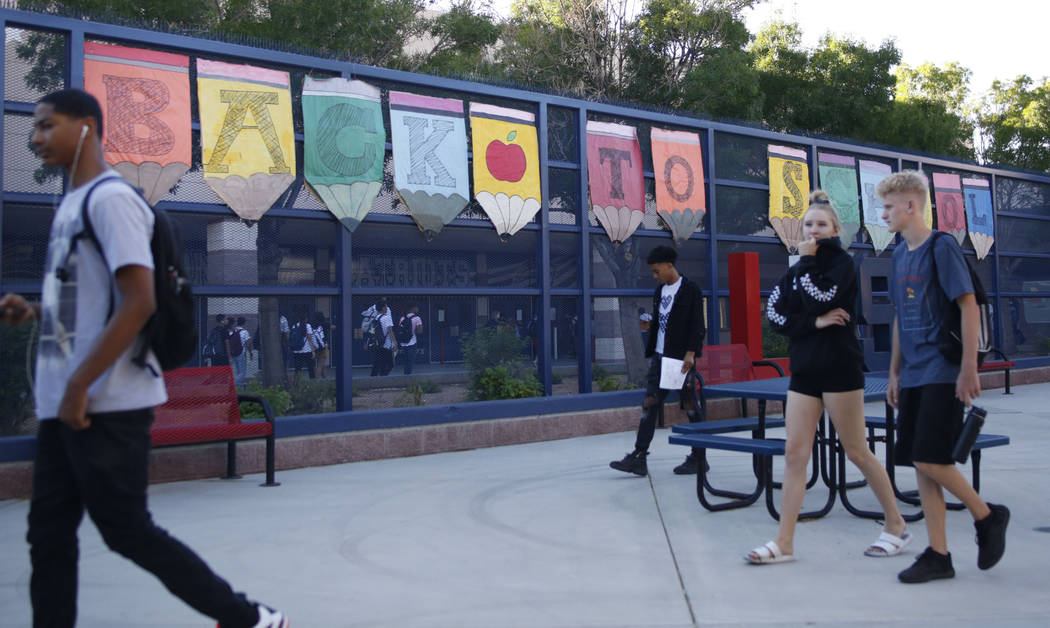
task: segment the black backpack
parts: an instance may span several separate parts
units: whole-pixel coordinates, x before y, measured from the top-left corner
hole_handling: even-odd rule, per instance
[[[941,295],[948,304],[944,309],[943,321],[938,333],[938,350],[950,362],[957,364],[962,362],[961,311],[957,303],[949,300],[938,279],[934,247],[938,237],[950,235],[940,231],[934,231],[931,237],[931,246],[930,251],[933,282],[937,284]],[[970,263],[964,258],[974,290],[975,300],[978,306],[978,336],[977,357],[978,367],[982,364],[992,349],[991,306],[982,282]]]
[[[118,180],[133,190],[154,213],[155,220],[150,246],[154,264],[154,286],[156,309],[141,331],[144,341],[132,359],[135,364],[153,370],[146,360],[151,348],[164,372],[183,366],[194,357],[198,342],[198,334],[195,321],[195,305],[191,289],[181,262],[181,248],[177,225],[164,210],[152,207],[137,188],[122,177],[108,177],[92,185],[87,192],[81,207],[81,214],[84,231],[74,236],[69,252],[75,250],[75,241],[83,236],[94,244],[105,263],[105,256],[89,217],[88,207],[91,195],[100,184]],[[111,298],[107,318],[114,312]]]
[[[244,352],[244,345],[241,339],[241,328],[235,327],[229,334],[228,339],[229,337],[230,357],[238,357]]]
[[[289,347],[292,352],[302,352],[303,347],[306,342],[306,331],[305,324],[301,322],[296,322],[290,330],[289,343]]]
[[[382,347],[385,343],[382,324],[380,320],[381,317],[377,313],[368,324],[367,330],[364,335],[365,347],[368,350],[374,350]]]
[[[407,314],[402,317],[394,331],[396,340],[402,345],[410,343],[414,336],[414,320],[417,316],[414,314]]]

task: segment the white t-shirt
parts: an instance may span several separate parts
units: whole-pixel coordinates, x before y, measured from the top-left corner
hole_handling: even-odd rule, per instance
[[[40,336],[34,389],[37,418],[55,419],[68,379],[85,358],[104,328],[111,307],[116,312],[122,300],[113,275],[121,267],[135,265],[154,269],[150,244],[154,221],[153,210],[125,183],[104,183],[92,193],[89,216],[105,256],[105,262],[94,244],[86,238],[78,239],[75,252],[67,257],[74,236],[82,231],[81,206],[89,188],[104,178],[120,178],[116,171],[109,170],[70,192],[63,199],[52,222],[42,291]],[[163,378],[133,363],[132,359],[143,341],[140,337],[89,387],[87,413],[96,413],[134,410],[157,406],[168,400]],[[158,374],[161,368],[151,351],[146,358]],[[65,262],[68,275],[64,282],[55,273]]]
[[[242,327],[238,327],[235,329],[239,332],[240,340],[242,345],[243,351],[247,351],[248,347],[248,344],[251,339],[251,335],[247,330]]]
[[[384,313],[378,317],[381,326],[383,339],[383,349],[394,349],[394,344],[390,337],[390,330],[394,324],[389,306]]]
[[[670,312],[673,306],[674,301],[678,291],[682,283],[682,278],[680,277],[675,283],[669,285],[665,284],[661,289],[661,297],[658,314],[658,327],[655,351],[659,354],[664,354],[665,333]]]
[[[418,314],[406,314],[405,316],[412,318],[412,337],[409,342],[400,344],[401,347],[406,347],[415,346],[418,342],[418,331],[423,325],[422,321]],[[399,325],[402,323],[399,320]],[[403,320],[406,317],[402,317]]]
[[[311,338],[314,334],[314,328],[308,323],[297,323],[291,327],[294,330],[296,326],[300,325],[300,324],[304,326],[304,333],[302,347],[291,347],[294,353],[310,353],[316,349],[311,347]]]

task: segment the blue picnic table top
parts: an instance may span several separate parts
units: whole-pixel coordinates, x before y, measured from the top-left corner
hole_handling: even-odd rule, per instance
[[[786,401],[790,377],[777,378],[730,383],[705,386],[703,390],[705,396],[710,398],[733,397],[738,397],[754,399],[782,401]],[[870,402],[884,400],[888,382],[887,378],[877,377],[867,377],[865,381],[864,402]]]

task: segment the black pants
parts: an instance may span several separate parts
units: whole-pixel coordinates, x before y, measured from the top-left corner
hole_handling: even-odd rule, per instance
[[[301,369],[306,369],[310,379],[315,379],[315,361],[311,352],[297,352],[293,354],[293,373],[297,376]]]
[[[371,376],[387,376],[392,370],[394,361],[392,349],[379,348],[373,350],[373,359]]]
[[[32,566],[30,589],[35,628],[69,628],[75,625],[78,578],[78,527],[86,509],[108,547],[156,576],[168,590],[202,614],[215,618],[224,627],[253,626],[259,618],[255,606],[214,573],[195,553],[154,523],[147,508],[148,463],[150,446],[149,430],[153,420],[152,409],[91,415],[92,427],[78,432],[53,419],[39,422],[27,538]]]
[[[647,407],[643,406],[643,412],[637,432],[635,448],[636,451],[647,451],[654,436],[657,423],[663,414],[664,402],[670,391],[659,387],[661,376],[661,354],[656,354],[651,359],[647,376],[646,399],[652,398],[655,400]],[[696,408],[694,411],[689,413],[690,421],[694,420],[697,414]],[[686,378],[686,385],[690,385],[690,378]]]

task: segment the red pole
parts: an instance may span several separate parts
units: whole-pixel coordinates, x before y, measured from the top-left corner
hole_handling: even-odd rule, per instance
[[[756,252],[730,253],[729,260],[730,313],[731,339],[732,344],[743,344],[748,347],[752,360],[759,360],[763,358],[762,339],[762,310],[760,294],[759,254]]]

